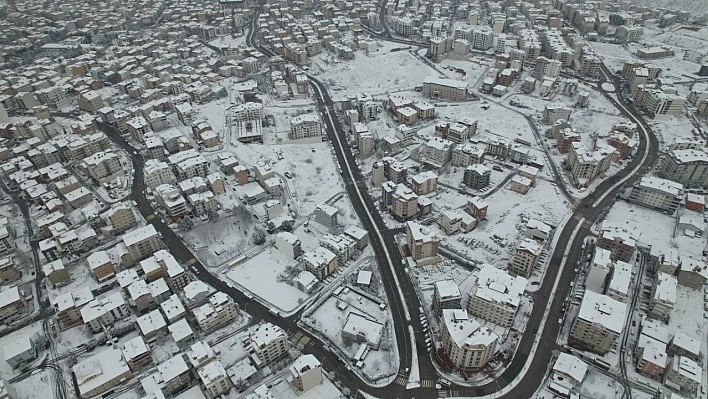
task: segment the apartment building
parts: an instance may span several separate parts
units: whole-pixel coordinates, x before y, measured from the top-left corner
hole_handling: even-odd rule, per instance
[[[650,316],[668,323],[672,311],[676,303],[678,282],[675,276],[662,272],[658,272],[651,291],[649,306],[649,312]]]
[[[437,258],[438,249],[440,240],[438,236],[433,232],[429,228],[415,222],[410,221],[406,223],[406,232],[407,242],[411,255],[415,261],[420,261],[429,258]]]
[[[491,170],[485,166],[481,164],[475,164],[468,166],[465,170],[463,178],[463,183],[469,188],[477,190],[487,187],[490,183],[491,174]]]
[[[5,284],[20,279],[22,275],[16,264],[14,260],[11,256],[7,256],[9,257],[0,258],[0,283]]]
[[[109,279],[115,275],[115,268],[106,251],[96,251],[86,258],[89,268],[92,272],[96,280],[100,283]]]
[[[452,151],[452,166],[461,167],[467,167],[474,164],[480,164],[484,162],[485,148],[483,147],[470,144],[457,144]]]
[[[338,262],[338,256],[330,250],[320,246],[314,250],[305,252],[302,256],[302,261],[305,267],[305,269],[315,275],[318,279],[323,280],[330,275],[336,270]]]
[[[235,318],[237,314],[234,302],[232,298],[222,292],[217,292],[208,298],[208,302],[194,310],[193,313],[195,320],[204,334],[208,334],[230,323]]]
[[[651,176],[644,176],[627,191],[630,191],[626,195],[627,201],[658,211],[668,214],[673,214],[682,202],[683,198],[683,185],[669,180]]]
[[[434,282],[434,289],[432,307],[433,311],[439,318],[442,314],[443,309],[460,309],[462,297],[458,285],[452,280],[442,280]]]
[[[322,369],[321,364],[315,356],[311,354],[305,354],[298,357],[290,367],[289,369],[293,387],[295,387],[297,391],[302,393],[306,392],[322,383]]]
[[[98,109],[103,108],[105,104],[101,96],[98,92],[94,91],[87,91],[82,93],[77,96],[77,101],[79,109],[91,113],[95,113]]]
[[[317,222],[329,229],[336,228],[338,225],[338,210],[337,208],[327,204],[321,204],[316,207],[314,213],[316,223]]]
[[[166,162],[153,159],[149,159],[145,161],[143,172],[144,174],[144,181],[147,186],[153,189],[163,184],[172,184],[176,183],[176,178],[172,169]]]
[[[83,322],[80,310],[83,306],[92,301],[94,297],[91,291],[90,287],[85,287],[72,292],[68,292],[59,296],[54,299],[53,304],[57,317],[60,330],[63,331],[82,324]]]
[[[664,384],[671,387],[679,390],[682,392],[691,394],[696,391],[701,382],[704,372],[699,364],[692,360],[684,356],[675,356],[669,363],[664,375]]]
[[[418,212],[418,196],[410,189],[403,187],[398,187],[391,197],[391,215],[398,220],[404,221],[417,216]]]
[[[208,363],[196,371],[208,399],[216,399],[230,392],[231,384],[229,377],[220,360],[216,359]]]
[[[284,254],[290,259],[294,259],[299,257],[302,253],[302,249],[301,242],[295,235],[289,232],[281,232],[276,234],[275,241],[275,246]]]
[[[117,321],[122,320],[130,314],[127,303],[119,291],[102,299],[94,299],[80,309],[81,316],[83,321],[91,332],[95,334],[103,331],[104,326],[111,326]]]
[[[665,155],[665,159],[659,171],[659,176],[687,186],[708,186],[708,154],[702,150],[687,149],[685,150],[670,150]]]
[[[467,309],[468,314],[506,328],[511,326],[519,305],[527,283],[527,278],[509,275],[504,271],[486,263],[480,270],[474,285],[469,294]]]
[[[612,260],[620,260],[624,262],[630,262],[634,254],[637,244],[638,236],[638,232],[629,230],[621,226],[605,223],[602,227],[597,243],[597,247],[611,251],[611,256]]]
[[[467,93],[468,83],[452,79],[442,79],[434,76],[425,77],[423,84],[423,94],[430,97],[454,101],[464,101],[467,97]]]
[[[153,363],[153,361],[150,350],[141,336],[137,336],[124,343],[122,351],[123,357],[132,372],[134,372]]]
[[[616,28],[615,38],[621,43],[636,42],[642,37],[643,33],[643,27],[639,26],[627,26],[623,25]]]
[[[129,264],[132,264],[146,258],[160,250],[161,245],[161,241],[153,225],[148,224],[146,226],[138,228],[123,235],[122,239],[128,251],[129,257]]]
[[[110,209],[106,212],[105,216],[111,227],[111,234],[119,234],[137,226],[137,220],[132,207],[127,203],[123,202],[119,202],[112,205]]]
[[[428,194],[436,191],[437,187],[438,175],[431,171],[425,171],[413,176],[411,179],[411,188],[414,193],[419,196]]]
[[[477,219],[467,213],[457,209],[454,209],[443,212],[439,224],[443,231],[448,235],[456,234],[461,231],[465,233],[470,231],[477,226]]]
[[[586,291],[583,298],[579,312],[571,328],[569,343],[574,346],[603,355],[611,350],[615,344],[624,327],[627,306],[622,303],[604,295],[590,291]]]
[[[253,358],[257,358],[256,366],[269,365],[279,360],[286,355],[288,350],[287,335],[283,329],[270,323],[265,322],[258,325],[250,330],[249,335],[249,341],[245,348]]]
[[[572,142],[570,148],[570,150],[566,159],[566,167],[570,169],[569,173],[571,180],[576,187],[586,187],[598,176],[608,170],[611,163],[611,156],[614,151],[613,147],[600,147],[594,151],[589,151],[582,142]]]
[[[579,71],[582,76],[587,76],[593,78],[599,77],[601,61],[597,56],[591,54],[589,55],[584,55],[582,58]]]
[[[443,350],[453,365],[458,368],[465,371],[473,371],[482,369],[494,356],[496,349],[498,337],[493,331],[486,327],[481,326],[477,321],[469,318],[466,310],[460,309],[443,309],[441,328]]]
[[[453,143],[451,141],[437,137],[433,137],[424,143],[422,150],[422,161],[431,165],[439,167],[444,165],[451,160]]]
[[[81,166],[82,170],[100,184],[123,174],[123,168],[120,162],[118,155],[111,151],[104,151],[95,153],[85,158],[81,162]]]
[[[607,287],[607,294],[609,297],[622,302],[629,296],[629,288],[632,277],[632,265],[626,262],[616,261],[615,262],[611,279]]]
[[[526,278],[530,277],[541,253],[542,247],[539,243],[531,239],[525,238],[520,241],[520,242],[514,251],[514,253],[508,267],[510,273],[514,275]]]
[[[312,137],[318,137],[322,135],[322,123],[320,119],[316,114],[311,113],[309,114],[305,114],[295,117],[290,120],[290,126],[289,139],[294,140]]]
[[[548,124],[552,124],[559,120],[566,120],[570,117],[571,109],[564,105],[560,104],[549,104],[544,107],[542,119],[544,123]]]
[[[159,386],[168,394],[175,394],[183,390],[191,381],[191,376],[189,372],[189,368],[180,353],[157,365],[157,373],[159,376]]]

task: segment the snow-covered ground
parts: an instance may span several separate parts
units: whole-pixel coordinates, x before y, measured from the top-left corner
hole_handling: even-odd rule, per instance
[[[286,312],[292,311],[305,301],[309,296],[288,283],[283,277],[287,275],[294,277],[293,273],[285,272],[296,268],[297,262],[288,258],[274,247],[269,248],[245,262],[234,267],[225,274],[226,278],[239,287],[244,288],[273,306]]]
[[[210,267],[218,266],[232,259],[237,257],[245,251],[254,246],[252,236],[255,230],[252,216],[245,212],[236,211],[230,214],[222,214],[218,220],[206,222],[199,222],[191,231],[182,231],[183,238],[192,248],[196,255]]]

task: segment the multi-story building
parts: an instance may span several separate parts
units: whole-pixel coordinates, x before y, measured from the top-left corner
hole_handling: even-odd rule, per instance
[[[620,43],[635,42],[639,40],[643,34],[643,28],[640,26],[618,26],[616,32],[615,37]]]
[[[635,251],[637,244],[638,235],[636,231],[631,231],[621,226],[613,225],[605,223],[602,227],[597,243],[597,247],[611,251],[611,258],[614,260],[620,260],[624,262],[630,262]]]
[[[299,257],[302,253],[301,241],[293,234],[289,232],[281,232],[276,235],[275,242],[275,246],[290,259],[294,259]]]
[[[570,148],[566,161],[566,167],[570,169],[569,172],[573,184],[579,187],[585,187],[591,183],[593,179],[607,171],[611,163],[611,156],[615,149],[609,146],[601,147],[594,151],[589,151],[582,142],[572,142]]]
[[[461,145],[456,145],[452,152],[452,166],[465,167],[475,164],[480,164],[484,162],[485,147],[468,144],[463,144]]]
[[[80,310],[84,305],[92,301],[94,297],[91,291],[90,287],[85,287],[72,292],[68,292],[59,296],[54,299],[53,304],[59,323],[59,328],[63,331],[79,325],[83,322]]]
[[[191,376],[189,372],[189,368],[181,354],[178,354],[156,366],[158,372],[163,386],[163,390],[169,394],[174,394],[183,390],[191,381]]]
[[[440,241],[439,237],[433,232],[429,228],[415,222],[410,221],[406,223],[406,231],[407,243],[413,259],[417,261],[429,258],[437,257],[439,243]]]
[[[431,171],[426,171],[420,173],[416,175],[411,178],[411,188],[413,192],[419,196],[428,194],[432,192],[436,191],[437,187],[438,175]]]
[[[649,307],[649,314],[655,318],[666,322],[670,319],[670,315],[676,303],[678,282],[675,276],[667,274],[668,273],[658,272],[651,293]]]
[[[153,159],[149,159],[145,161],[143,172],[144,172],[144,181],[147,186],[153,189],[163,184],[172,184],[176,183],[176,178],[171,168],[166,162]]]
[[[480,270],[475,283],[469,294],[467,310],[470,315],[478,317],[503,327],[510,327],[517,311],[527,282],[527,278],[519,277],[514,277],[491,265],[485,263]]]
[[[433,311],[439,318],[442,314],[443,309],[459,309],[461,306],[461,294],[458,285],[452,280],[443,280],[434,282],[434,289],[432,305]]]
[[[161,246],[161,241],[153,225],[148,224],[147,226],[141,227],[127,233],[122,236],[123,242],[127,248],[130,258],[130,263],[134,263],[141,260],[145,259],[159,250]]]
[[[104,102],[101,96],[98,92],[94,91],[87,91],[82,93],[77,97],[77,101],[79,109],[91,113],[95,113],[99,109],[105,106]]]
[[[623,303],[601,294],[590,291],[586,291],[578,314],[572,326],[569,341],[571,345],[603,355],[611,350],[615,344],[624,327],[627,306]]]
[[[15,263],[14,259],[10,256],[6,257],[0,259],[0,283],[4,283],[3,284],[15,281],[21,278],[22,274]]]
[[[580,74],[584,76],[588,76],[594,78],[598,78],[600,71],[601,60],[596,56],[591,54],[583,56],[580,67]]]
[[[708,186],[708,154],[702,150],[685,149],[687,150],[672,150],[667,152],[663,163],[659,171],[659,175],[664,178],[689,186]]]
[[[89,330],[95,334],[103,331],[103,326],[112,326],[117,320],[122,320],[130,314],[127,303],[120,292],[117,292],[102,299],[95,299],[88,303],[80,309],[82,319],[87,326]]]
[[[305,252],[302,256],[302,261],[304,264],[306,270],[309,271],[322,281],[336,270],[338,262],[338,256],[326,248],[319,246],[314,250]]]
[[[290,120],[290,128],[289,139],[293,140],[312,137],[318,137],[322,135],[322,123],[319,117],[315,114],[305,114],[295,117]]]
[[[453,144],[451,141],[437,137],[433,137],[424,143],[422,150],[422,161],[438,167],[445,165],[452,157],[452,148]]]
[[[404,221],[417,216],[418,210],[418,196],[411,190],[405,187],[398,187],[391,197],[391,213],[394,218]]]
[[[478,190],[486,187],[490,184],[491,170],[485,166],[481,164],[474,164],[469,166],[465,170],[463,180],[464,183],[467,187]]]
[[[469,371],[480,370],[492,359],[495,353],[498,337],[493,331],[486,327],[481,326],[478,322],[469,318],[466,310],[460,309],[443,309],[441,328],[443,350],[454,366],[462,370]]]
[[[72,371],[75,377],[76,385],[82,399],[86,399],[98,396],[117,386],[133,376],[131,370],[123,357],[120,349],[109,348],[92,356],[73,366]]]
[[[549,104],[544,107],[543,114],[543,122],[547,124],[552,124],[558,120],[566,120],[570,117],[571,109],[566,106],[562,104]]]
[[[322,371],[321,364],[315,356],[311,354],[305,354],[297,358],[290,368],[290,374],[292,378],[292,384],[299,392],[303,393],[322,383]]]
[[[423,82],[423,94],[430,97],[444,99],[452,101],[464,101],[467,97],[467,93],[468,83],[452,79],[443,79],[429,75]]]
[[[686,393],[694,393],[701,383],[702,377],[704,373],[699,364],[689,358],[682,356],[675,356],[669,363],[669,365],[665,371],[664,384]]]
[[[216,359],[208,363],[197,370],[197,374],[201,383],[204,387],[204,391],[208,399],[216,399],[229,392],[231,385],[229,378],[220,360]]]
[[[149,365],[153,363],[151,353],[142,336],[137,336],[124,343],[122,353],[124,358],[131,371],[135,372],[139,369]]]
[[[630,284],[632,276],[632,265],[626,262],[616,261],[613,270],[612,277],[607,288],[607,294],[609,297],[622,302],[628,297]]]
[[[115,271],[113,263],[110,259],[106,251],[96,251],[87,257],[87,262],[89,267],[97,281],[100,283],[114,276],[115,275]]]
[[[81,168],[99,184],[112,179],[119,175],[123,175],[123,168],[120,162],[118,155],[111,151],[106,151],[104,152],[97,152],[83,159],[81,163]]]
[[[246,346],[246,350],[251,354],[256,355],[263,365],[269,365],[280,359],[288,353],[287,335],[283,329],[270,323],[265,322],[251,329],[249,335],[249,342]]]
[[[542,249],[542,246],[537,242],[531,239],[524,238],[518,245],[514,251],[514,253],[508,267],[509,268],[509,272],[517,276],[528,278],[532,273]]]
[[[683,198],[683,185],[669,180],[650,176],[644,176],[628,190],[628,194],[625,194],[628,201],[642,206],[669,214],[673,214],[682,202]]]
[[[208,334],[230,323],[236,316],[236,310],[234,302],[232,298],[222,292],[218,292],[208,298],[208,302],[193,311],[194,317],[200,328],[204,334]]]
[[[314,213],[315,217],[315,221],[330,229],[338,227],[338,210],[337,208],[327,204],[319,204],[315,209]]]

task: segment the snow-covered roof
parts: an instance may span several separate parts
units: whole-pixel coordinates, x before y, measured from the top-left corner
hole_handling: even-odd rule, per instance
[[[23,335],[12,341],[3,347],[4,355],[5,360],[12,359],[19,356],[31,351],[33,347],[33,343],[29,335]]]
[[[443,322],[451,338],[457,347],[480,345],[492,345],[499,337],[491,330],[486,327],[481,326],[475,319],[469,319],[466,309],[443,309]]]
[[[439,239],[433,230],[428,227],[412,221],[408,221],[406,224],[414,242],[428,242],[433,241]]]
[[[460,298],[461,294],[458,285],[452,280],[442,280],[434,282],[435,287],[441,300],[447,300],[453,298]]]
[[[466,90],[468,86],[467,82],[450,79],[441,78],[434,76],[429,76],[424,79],[423,83],[431,84],[448,87],[464,90]]]
[[[357,313],[350,312],[342,329],[342,331],[354,336],[363,336],[369,342],[377,345],[380,341],[383,331],[384,325],[374,320],[365,317]]]
[[[684,356],[675,356],[671,363],[671,369],[677,371],[680,375],[693,381],[700,384],[702,379],[703,371],[699,365],[694,361]]]
[[[311,370],[316,368],[321,367],[321,363],[314,355],[310,354],[304,354],[297,358],[293,363],[290,368],[291,376],[296,377],[306,373]]]
[[[357,279],[357,284],[364,285],[368,285],[371,283],[372,273],[371,271],[364,270],[360,270],[358,274]]]
[[[683,185],[669,180],[660,178],[653,176],[644,176],[637,184],[640,188],[653,190],[663,192],[665,195],[678,196],[682,193],[683,189]]]
[[[643,347],[642,360],[649,362],[661,367],[665,367],[668,359],[666,352],[666,344],[652,339],[649,339]]]
[[[141,336],[138,336],[131,339],[125,343],[122,352],[125,359],[129,361],[149,351],[145,342]]]
[[[700,352],[701,342],[687,335],[682,332],[678,331],[674,336],[670,345],[678,347],[696,356],[698,356]]]
[[[608,289],[615,292],[625,295],[628,295],[631,276],[632,266],[628,263],[618,260],[615,264],[614,271]]]
[[[168,382],[188,371],[188,367],[180,353],[162,363],[157,366],[157,369],[160,374],[165,382]]]
[[[210,362],[203,367],[198,370],[198,375],[203,384],[207,386],[223,378],[227,378],[227,374],[221,362],[217,359]]]
[[[588,368],[587,364],[576,357],[567,353],[561,352],[558,357],[553,367],[553,371],[556,372],[561,373],[575,380],[578,384],[582,383]]]
[[[175,342],[179,342],[186,338],[194,335],[192,329],[186,320],[183,318],[168,326],[168,329],[172,337]]]
[[[663,343],[668,344],[672,338],[672,332],[665,326],[656,321],[645,319],[642,324],[641,335],[651,338]]]
[[[501,303],[514,308],[518,307],[527,283],[527,279],[519,276],[512,276],[500,269],[488,264],[484,264],[479,272],[475,286],[477,290],[472,294],[489,302]]]
[[[600,267],[604,269],[609,269],[612,263],[611,258],[611,251],[599,247],[595,247],[595,252],[593,256],[593,264]]]
[[[130,374],[130,370],[122,355],[121,350],[117,349],[109,348],[96,354],[72,367],[72,370],[75,375],[77,384],[80,392],[82,396],[96,389],[122,375],[126,373]]]
[[[286,337],[285,331],[281,328],[275,325],[266,322],[259,325],[251,331],[250,337],[252,342],[256,344],[257,347],[265,346],[273,340]]]
[[[157,232],[152,224],[148,224],[147,226],[141,227],[129,232],[124,234],[122,238],[126,246],[130,246],[138,243],[153,236],[157,236]]]
[[[149,313],[139,317],[136,320],[142,334],[145,336],[149,335],[166,327],[167,324],[163,316],[159,310],[155,309]]]
[[[584,295],[582,303],[579,311],[578,318],[592,324],[598,324],[610,331],[620,334],[624,326],[626,312],[627,308],[626,304],[615,300],[609,297],[587,290]]]
[[[87,261],[90,268],[92,270],[105,264],[111,262],[107,252],[105,251],[96,251],[87,257]]]
[[[193,368],[195,368],[202,365],[210,359],[215,359],[215,352],[208,343],[201,341],[197,341],[186,351],[186,355]]]
[[[654,301],[669,304],[675,304],[676,302],[678,282],[675,277],[667,273],[659,272],[656,277],[655,283],[652,292],[652,301]]]

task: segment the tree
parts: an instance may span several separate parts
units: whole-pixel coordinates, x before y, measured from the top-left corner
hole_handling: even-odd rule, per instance
[[[185,217],[178,220],[178,227],[180,230],[187,231],[191,230],[194,226],[194,225],[193,221],[189,218]]]
[[[257,230],[253,235],[253,241],[255,245],[261,245],[265,243],[266,242],[266,238],[265,233],[261,232],[263,231]]]
[[[281,230],[287,232],[293,231],[292,230],[294,221],[292,220],[286,220],[281,223]]]
[[[215,221],[216,220],[219,218],[219,215],[217,211],[212,209],[209,209],[207,212],[208,219],[211,221]]]

